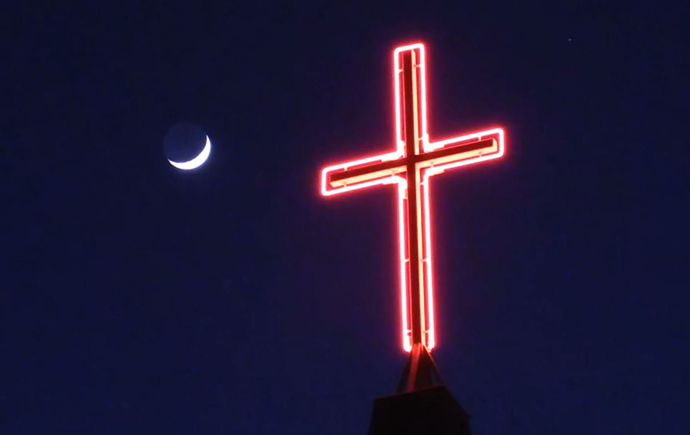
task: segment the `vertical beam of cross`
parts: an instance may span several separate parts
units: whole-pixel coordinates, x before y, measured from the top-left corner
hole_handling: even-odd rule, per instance
[[[411,351],[414,345],[420,345],[430,350],[436,345],[434,313],[429,185],[431,176],[442,174],[445,170],[502,157],[504,150],[504,131],[498,128],[433,142],[429,141],[427,130],[426,73],[424,46],[420,43],[397,48],[394,53],[395,112],[396,126],[396,151],[326,167],[321,173],[321,193],[328,196],[376,185],[398,184],[398,223],[399,227],[401,296],[400,302],[403,346],[406,351]]]
[[[429,338],[424,336],[432,329],[427,327],[427,318],[428,313],[424,296],[425,284],[421,266],[424,260],[422,249],[422,222],[420,186],[420,170],[413,159],[407,159],[406,169],[407,185],[406,194],[407,238],[409,251],[406,260],[408,264],[410,285],[406,290],[407,296],[410,303],[409,313],[412,327],[412,343],[427,343]],[[402,75],[403,121],[403,140],[405,144],[405,156],[420,155],[420,135],[418,94],[417,53],[413,50],[401,53],[402,69],[397,73]]]

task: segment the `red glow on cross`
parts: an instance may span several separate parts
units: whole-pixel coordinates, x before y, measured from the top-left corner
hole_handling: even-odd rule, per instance
[[[393,66],[395,94],[396,151],[329,166],[321,171],[321,192],[325,197],[377,185],[397,184],[398,196],[398,209],[400,280],[400,302],[403,348],[409,352],[415,343],[420,343],[430,350],[436,346],[436,338],[434,317],[430,201],[429,190],[430,178],[451,169],[501,157],[504,153],[504,130],[498,128],[431,142],[427,130],[427,100],[425,51],[422,43],[395,48]]]

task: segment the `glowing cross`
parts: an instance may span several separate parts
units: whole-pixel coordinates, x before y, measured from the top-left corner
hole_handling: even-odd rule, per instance
[[[427,130],[426,76],[424,46],[420,43],[401,47],[394,50],[395,114],[397,151],[326,167],[321,171],[321,194],[328,196],[376,185],[398,184],[398,208],[400,259],[402,339],[404,350],[411,351],[414,345],[421,345],[430,350],[436,345],[434,319],[429,185],[431,177],[442,173],[446,170],[501,157],[504,152],[504,131],[498,128],[434,142],[429,141]]]

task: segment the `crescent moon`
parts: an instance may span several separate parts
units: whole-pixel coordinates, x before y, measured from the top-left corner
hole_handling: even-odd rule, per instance
[[[168,159],[169,163],[175,167],[182,170],[190,170],[195,169],[205,163],[209,156],[211,151],[211,142],[208,136],[206,136],[206,143],[204,148],[199,155],[191,160],[184,162],[176,162]]]

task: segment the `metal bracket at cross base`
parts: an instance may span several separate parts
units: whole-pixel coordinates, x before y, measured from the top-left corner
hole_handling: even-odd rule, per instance
[[[368,435],[472,435],[470,424],[470,416],[453,396],[444,383],[428,348],[421,344],[414,344],[410,352],[408,360],[399,383],[396,395],[377,398],[374,402]]]
[[[409,354],[408,359],[398,384],[397,389],[397,394],[416,391],[440,385],[445,385],[442,377],[432,357],[430,351],[423,345],[417,342],[413,347]]]

